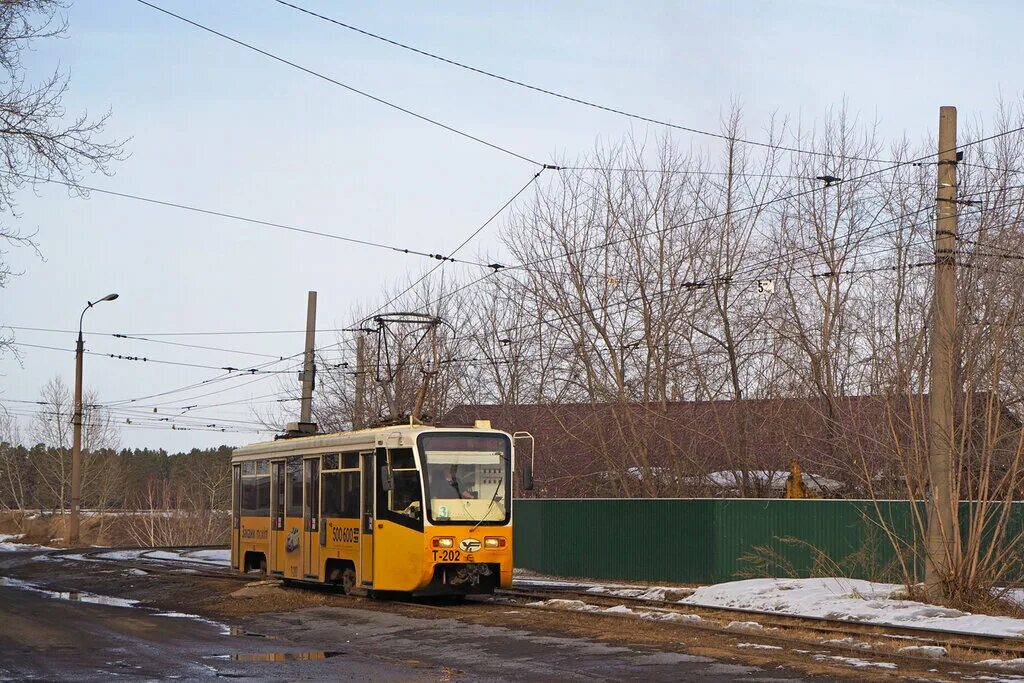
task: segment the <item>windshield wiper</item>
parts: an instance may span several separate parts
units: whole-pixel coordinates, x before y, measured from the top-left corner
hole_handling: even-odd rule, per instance
[[[494,493],[488,507],[483,516],[470,531],[469,533],[473,533],[488,516],[496,501],[499,493],[502,489],[503,485],[503,477],[499,479],[499,480]]]

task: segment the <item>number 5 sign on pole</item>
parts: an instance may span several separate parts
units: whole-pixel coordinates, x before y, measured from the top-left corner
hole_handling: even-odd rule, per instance
[[[761,297],[767,299],[774,293],[774,281],[770,279],[756,281],[756,293]]]

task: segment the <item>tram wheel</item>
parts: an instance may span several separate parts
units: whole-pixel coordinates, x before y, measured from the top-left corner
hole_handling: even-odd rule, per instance
[[[355,573],[353,568],[347,567],[343,570],[341,579],[343,590],[346,595],[353,595],[356,585],[355,583],[356,579]]]

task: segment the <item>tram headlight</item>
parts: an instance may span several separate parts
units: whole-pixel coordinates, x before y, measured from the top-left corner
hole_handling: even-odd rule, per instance
[[[501,548],[506,546],[506,539],[502,537],[484,537],[484,547],[490,549]]]
[[[454,537],[434,537],[432,540],[432,546],[436,548],[450,548],[454,547]]]

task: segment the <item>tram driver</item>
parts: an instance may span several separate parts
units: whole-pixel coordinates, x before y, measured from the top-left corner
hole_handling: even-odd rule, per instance
[[[475,480],[467,482],[461,481],[458,476],[458,464],[447,466],[443,464],[439,464],[430,466],[429,475],[429,480],[432,498],[450,498],[477,499],[479,495],[475,488],[476,484]]]

